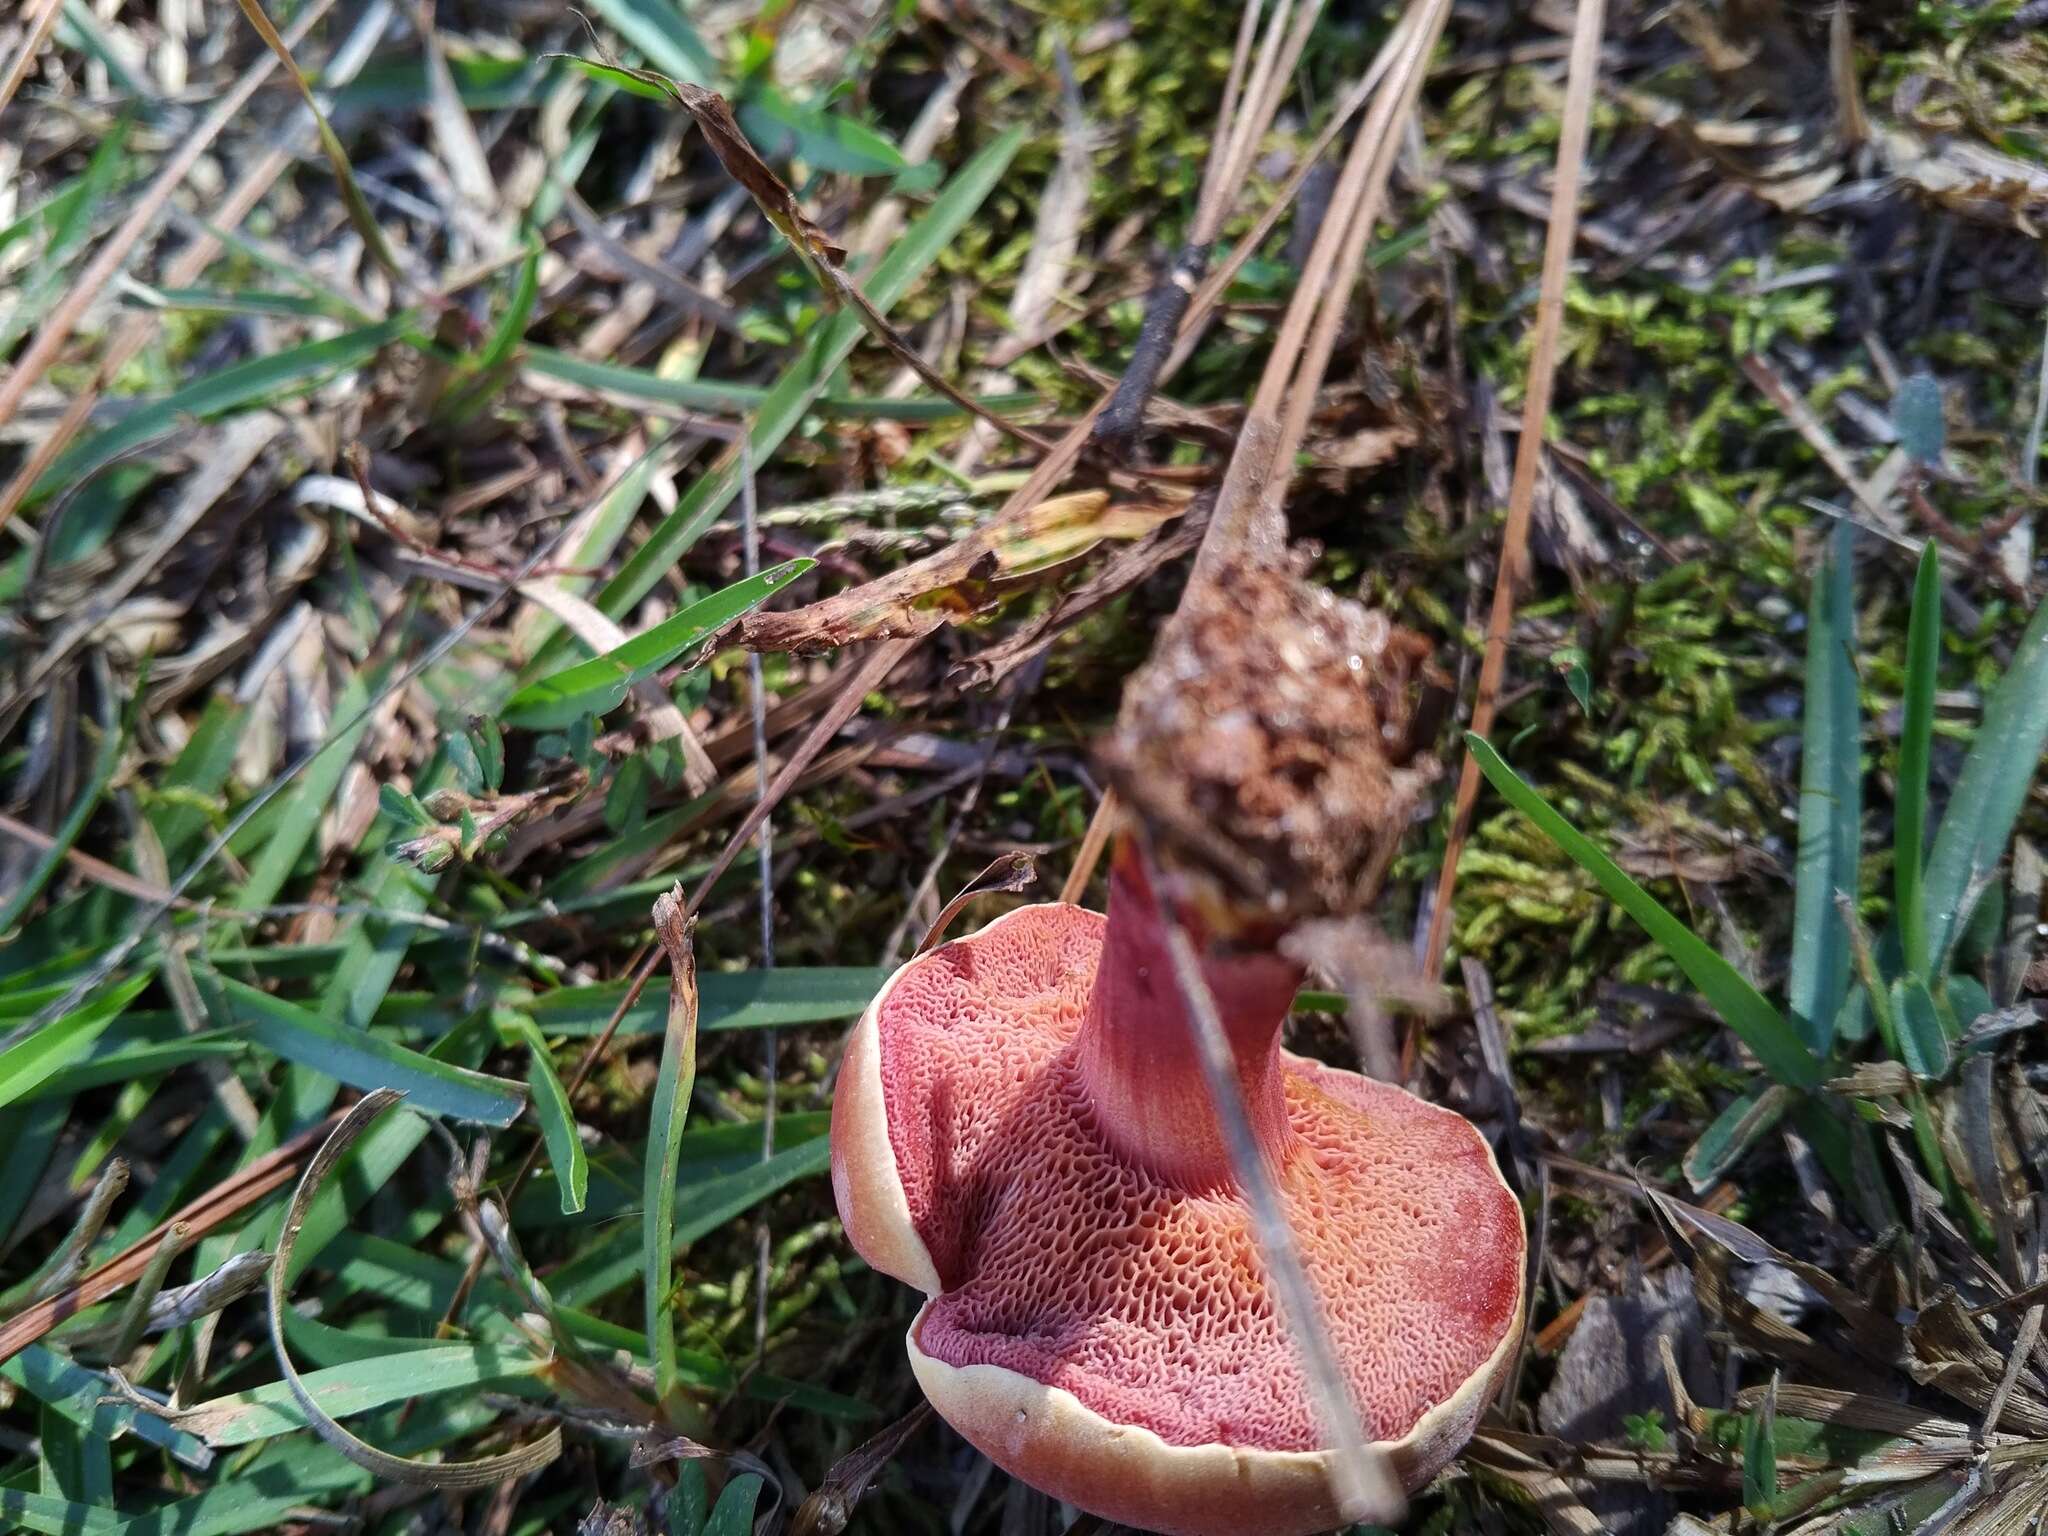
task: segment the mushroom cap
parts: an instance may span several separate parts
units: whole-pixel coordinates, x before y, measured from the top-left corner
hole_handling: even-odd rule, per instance
[[[831,1132],[834,1191],[851,1242],[871,1264],[928,1294],[907,1340],[913,1369],[935,1409],[993,1461],[1027,1482],[1103,1517],[1176,1536],[1304,1536],[1351,1519],[1397,1518],[1399,1511],[1339,1510],[1301,1363],[1270,1298],[1245,1207],[1232,1188],[1185,1192],[1130,1164],[1103,1140],[1072,1049],[1087,1012],[1106,919],[1073,905],[1029,905],[912,961],[892,976],[855,1028],[839,1077]],[[1463,1118],[1384,1084],[1282,1052],[1287,1116],[1298,1143],[1276,1173],[1330,1334],[1367,1432],[1412,1492],[1463,1446],[1512,1353],[1522,1320],[1525,1237],[1520,1211],[1481,1135]]]

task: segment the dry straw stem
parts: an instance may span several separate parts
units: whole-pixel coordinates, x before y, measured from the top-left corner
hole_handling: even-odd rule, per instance
[[[1277,541],[1285,534],[1279,506],[1289,480],[1286,472],[1316,395],[1378,211],[1405,122],[1419,88],[1429,56],[1449,14],[1449,0],[1422,0],[1405,11],[1368,73],[1382,76],[1371,107],[1354,141],[1332,201],[1279,330],[1226,475],[1190,585],[1212,579],[1220,563],[1236,552]],[[1278,413],[1289,398],[1296,402],[1284,424]]]
[[[1576,230],[1579,193],[1598,67],[1606,0],[1580,0],[1575,16],[1558,153],[1544,253],[1535,331],[1507,515],[1482,668],[1469,729],[1483,737],[1491,730],[1500,692],[1517,590],[1526,566],[1531,515],[1555,373],[1565,293]],[[1425,975],[1433,981],[1441,976],[1460,855],[1469,830],[1480,781],[1478,761],[1469,751],[1465,754],[1424,954]]]
[[[1332,1464],[1336,1498],[1346,1514],[1403,1510],[1407,1497],[1390,1457],[1369,1442],[1311,1286],[1278,1184],[1243,1110],[1244,1092],[1233,1052],[1188,931],[1176,921],[1165,928],[1176,979],[1194,1033],[1196,1051],[1211,1100],[1218,1107],[1231,1167],[1252,1218],[1256,1245],[1284,1322],[1298,1351],[1323,1430],[1339,1454]]]
[[[1375,220],[1402,130],[1418,93],[1429,54],[1449,15],[1448,0],[1427,0],[1407,10],[1371,63],[1277,192],[1267,211],[1196,291],[1181,323],[1179,338],[1158,379],[1163,386],[1189,357],[1224,289],[1288,210],[1306,177],[1339,132],[1370,99],[1374,109],[1360,129],[1346,171],[1284,320],[1198,559],[1198,566],[1245,533],[1218,534],[1233,479],[1254,473],[1262,484],[1283,459],[1270,415],[1292,384],[1312,403]],[[1063,903],[1082,899],[1119,812],[1113,790],[1099,802],[1060,894]],[[1297,368],[1318,301],[1327,295],[1330,321],[1315,329],[1321,346],[1309,368]],[[1109,400],[1106,396],[1060,445],[1060,452],[1076,449]],[[1055,479],[1046,474],[1054,455],[1011,500],[1026,506],[1041,481],[1048,490]],[[1264,103],[1265,121],[1248,139],[1255,146],[1278,109],[1277,91]],[[1347,258],[1337,279],[1331,277],[1340,243]],[[1206,178],[1202,213],[1209,208]],[[1235,186],[1220,207],[1235,201]],[[1240,482],[1240,497],[1251,488]]]
[[[268,51],[253,61],[167,161],[125,219],[59,301],[13,369],[0,382],[0,426],[11,420],[28,392],[54,362],[82,316],[158,218],[174,191],[224,128],[233,121],[278,66],[278,58]],[[305,37],[333,5],[333,0],[312,0],[282,40],[290,47]],[[12,497],[0,510],[2,526],[19,499]]]
[[[4,112],[27,74],[59,11],[59,0],[38,0],[38,4],[26,15],[27,27],[19,49],[9,63],[5,76],[0,78],[0,112]]]
[[[158,325],[158,310],[142,309],[124,317],[107,346],[93,381],[79,390],[0,495],[0,527],[4,527],[38,481],[86,423],[101,394],[145,346]],[[292,162],[300,134],[294,130],[253,165],[219,208],[210,211],[209,231],[190,242],[165,272],[160,285],[168,289],[196,285],[222,249],[222,240],[210,230],[234,231]],[[362,66],[392,16],[389,0],[375,0],[322,72],[323,83],[331,89],[349,81]],[[316,0],[308,26],[333,0]],[[266,74],[277,62],[268,54],[257,62]],[[111,250],[127,231],[126,225],[108,242]],[[286,36],[295,41],[304,29],[296,24]],[[9,383],[29,360],[25,353]]]

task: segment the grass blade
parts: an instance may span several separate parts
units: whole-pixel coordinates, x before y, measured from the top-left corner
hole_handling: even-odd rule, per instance
[[[427,1113],[501,1126],[510,1124],[524,1108],[525,1096],[518,1084],[439,1061],[360,1029],[352,1028],[223,976],[217,982],[236,1016],[263,1046],[283,1058],[362,1089],[390,1088],[407,1094],[413,1107]]]
[[[1731,1101],[1690,1147],[1683,1158],[1682,1171],[1695,1194],[1704,1193],[1779,1122],[1796,1101],[1794,1095],[1781,1084],[1767,1083],[1753,1086]]]
[[[411,332],[415,317],[404,313],[382,323],[223,368],[129,412],[115,424],[69,448],[39,480],[27,500],[32,506],[85,478],[146,443],[174,432],[189,418],[208,419],[308,391],[330,377],[363,364],[385,346]]]
[[[767,1162],[751,1161],[736,1172],[692,1186],[688,1196],[675,1200],[671,1252],[701,1238],[794,1182],[824,1173],[830,1166],[829,1140],[820,1137],[776,1154]],[[627,1286],[644,1267],[644,1246],[629,1228],[592,1246],[548,1276],[551,1291],[564,1305],[581,1306],[600,1300]],[[758,1147],[758,1126],[748,1126]]]
[[[714,380],[669,377],[643,368],[580,356],[545,347],[532,347],[526,355],[526,366],[538,374],[603,394],[703,411],[749,412],[763,404],[773,392],[759,387]],[[946,421],[968,414],[958,405],[941,397],[886,398],[822,392],[814,403],[821,409],[838,417],[916,422]],[[974,396],[977,403],[990,410],[1022,410],[1042,403],[1042,397],[1027,390]]]
[[[703,1529],[703,1536],[747,1536],[754,1528],[755,1508],[764,1482],[758,1474],[748,1473],[735,1478],[725,1487]]]
[[[778,1027],[837,1021],[858,1016],[891,974],[881,967],[789,967],[771,971],[715,972],[699,977],[699,1032]],[[525,1009],[546,1035],[592,1036],[604,1029],[626,988],[624,981],[558,989],[534,1001]],[[620,1036],[653,1033],[667,1014],[668,1000],[660,984],[652,981],[618,1026]]]
[[[571,1103],[556,1071],[544,1036],[529,1024],[523,1029],[530,1051],[528,1082],[532,1106],[541,1126],[546,1150],[560,1193],[560,1210],[565,1216],[580,1213],[587,1203],[589,1169],[587,1156],[576,1126]]]
[[[118,728],[104,730],[91,774],[50,843],[19,885],[0,906],[0,934],[6,934],[27,911],[50,878],[62,864],[100,802],[118,766],[125,743],[127,720],[123,720]]]
[[[5,1106],[33,1092],[56,1072],[84,1056],[98,1036],[128,1008],[154,978],[147,970],[0,1050],[0,1106]]]
[[[487,1342],[410,1349],[302,1374],[301,1383],[329,1417],[341,1419],[439,1392],[473,1388],[539,1372],[547,1361],[525,1351]],[[196,1405],[178,1420],[179,1427],[218,1449],[253,1443],[307,1428],[311,1422],[286,1383],[278,1381]]]
[[[643,1255],[647,1328],[654,1365],[657,1398],[664,1399],[676,1385],[677,1367],[671,1295],[679,1149],[695,1079],[698,1000],[693,939],[694,919],[685,916],[680,887],[655,902],[653,922],[672,968],[671,993],[662,1059],[653,1097],[644,1188]]]
[[[1837,1017],[1848,993],[1851,970],[1850,940],[1834,897],[1839,890],[1854,899],[1859,890],[1860,796],[1860,713],[1858,705],[1851,554],[1853,524],[1839,523],[1828,554],[1814,580],[1809,606],[1795,910],[1787,1002],[1793,1023],[1816,1054],[1825,1057],[1832,1046]]]
[[[296,87],[315,128],[320,147],[334,175],[349,221],[363,240],[371,257],[396,282],[410,287],[410,279],[401,268],[355,178],[346,149],[334,133],[304,73],[299,68],[288,45],[270,21],[259,0],[237,0],[245,16],[282,65]]]
[[[1024,129],[1006,131],[960,170],[923,216],[902,235],[862,283],[870,303],[883,314],[902,297],[981,206],[1024,141]],[[736,447],[697,482],[599,594],[596,605],[616,620],[644,597],[736,496],[741,484],[742,456]],[[765,464],[811,408],[865,333],[860,316],[840,312],[820,326],[802,353],[770,390],[748,428],[747,457],[754,465]]]
[[[1936,960],[1947,955],[1967,923],[1971,909],[2003,855],[2048,741],[2048,602],[2038,606],[2016,648],[2012,664],[1988,697],[1977,734],[1960,772],[1926,864],[1922,893],[1927,953]]]
[[[1645,929],[1758,1058],[1776,1081],[1798,1089],[1813,1089],[1822,1080],[1819,1062],[1784,1017],[1724,958],[1685,927],[1513,771],[1484,738],[1469,732],[1465,738],[1475,760],[1499,793],[1574,859],[1615,903]]]
[[[586,715],[603,715],[619,705],[631,688],[763,602],[778,588],[813,568],[813,560],[796,559],[738,582],[686,608],[608,652],[544,677],[516,692],[501,711],[505,723],[533,729],[561,729]]]
[[[1934,694],[1939,655],[1940,619],[1939,568],[1932,540],[1924,547],[1916,574],[1907,641],[1907,659],[1899,752],[1894,861],[1895,906],[1899,914],[1901,945],[1909,974],[1925,979],[1929,976],[1928,926],[1924,904],[1923,879]]]

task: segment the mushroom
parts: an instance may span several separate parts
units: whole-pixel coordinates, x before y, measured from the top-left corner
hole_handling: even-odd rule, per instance
[[[1525,1237],[1519,1206],[1473,1125],[1402,1090],[1285,1050],[1280,1034],[1305,973],[1282,947],[1290,925],[1332,911],[1331,890],[1371,897],[1419,782],[1382,756],[1409,680],[1383,619],[1373,631],[1353,604],[1334,608],[1284,570],[1226,584],[1237,620],[1286,649],[1218,680],[1217,657],[1189,659],[1165,646],[1126,697],[1122,735],[1104,755],[1129,803],[1180,812],[1139,817],[1113,848],[1107,916],[1065,903],[1026,905],[899,968],[856,1024],[838,1076],[831,1135],[833,1189],[850,1241],[872,1266],[926,1293],[906,1340],[913,1371],[935,1410],[994,1462],[1025,1482],[1104,1518],[1176,1536],[1305,1536],[1352,1519],[1399,1519],[1399,1508],[1359,1508],[1347,1499],[1298,1354],[1272,1292],[1198,1056],[1169,944],[1169,923],[1188,934],[1230,1044],[1249,1122],[1279,1191],[1347,1389],[1369,1440],[1398,1474],[1388,1499],[1427,1483],[1464,1444],[1511,1358],[1522,1320]],[[1274,841],[1253,851],[1268,888],[1252,894],[1200,854],[1220,837],[1243,849],[1253,828],[1315,826],[1312,850]],[[1299,804],[1273,803],[1277,783],[1379,807],[1348,843]],[[1209,690],[1186,708],[1159,705],[1160,670]],[[1208,843],[1163,839],[1158,829],[1199,824]],[[1287,764],[1271,785],[1245,779],[1264,760]],[[1214,748],[1216,721],[1231,723],[1230,749]],[[1361,752],[1375,788],[1358,793]]]

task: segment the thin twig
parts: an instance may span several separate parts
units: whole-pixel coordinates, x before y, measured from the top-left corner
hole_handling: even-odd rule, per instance
[[[1531,516],[1555,374],[1565,292],[1576,229],[1579,192],[1599,63],[1605,0],[1582,0],[1576,11],[1549,223],[1547,229],[1531,361],[1486,646],[1471,723],[1473,733],[1483,736],[1490,730],[1498,704],[1518,586],[1526,563]],[[1481,775],[1476,757],[1465,754],[1423,958],[1425,973],[1432,980],[1440,977],[1452,913],[1459,858],[1469,831]]]
[[[1087,827],[1071,868],[1059,896],[1061,903],[1076,904],[1083,897],[1117,820],[1118,812],[1117,800],[1113,788],[1104,792]]]

